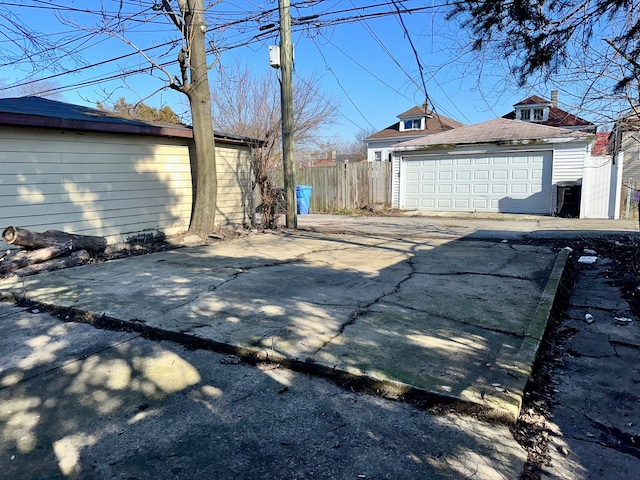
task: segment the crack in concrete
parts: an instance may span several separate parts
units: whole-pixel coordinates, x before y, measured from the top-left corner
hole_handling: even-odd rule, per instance
[[[4,386],[0,386],[0,391],[5,389],[14,387],[14,386],[52,372],[64,367],[87,359],[88,358],[95,356],[119,346],[129,343],[136,339],[140,338],[142,334],[137,334],[131,336],[131,337],[121,341],[115,342],[100,349],[78,358],[78,357],[70,359],[61,363],[53,365],[52,367],[36,373],[30,376],[26,376],[22,378],[14,384]],[[3,375],[7,373],[9,370],[7,372],[3,372]]]
[[[597,440],[594,435],[593,440],[586,440],[583,438],[570,436],[566,437],[581,441],[595,443],[621,453],[628,454],[640,459],[640,449],[637,445],[635,436],[627,433],[614,426],[606,425],[590,416],[586,413],[578,410],[571,406],[566,406],[566,408],[585,418],[591,426],[609,437],[610,441]]]
[[[407,264],[411,267],[411,270],[406,277],[400,280],[391,291],[384,293],[367,304],[363,306],[359,305],[357,309],[350,315],[346,322],[340,325],[336,334],[323,343],[321,346],[309,354],[313,357],[340,336],[344,334],[346,327],[353,325],[360,316],[365,313],[374,305],[380,302],[385,296],[396,293],[400,290],[401,285],[413,277],[416,272],[416,267],[413,259],[416,258],[412,255],[406,259]]]
[[[510,336],[514,338],[523,339],[527,337],[527,336],[524,332],[520,334],[506,330],[500,330],[502,329],[488,327],[469,322],[464,321],[453,317],[449,317],[441,314],[438,314],[425,310],[418,309],[411,306],[403,305],[393,302],[389,302],[390,305],[393,305],[417,312],[435,316],[463,325],[475,327],[482,330],[494,332],[504,334]]]
[[[631,348],[638,350],[640,350],[640,345],[636,344],[629,343],[619,340],[615,340],[611,339],[609,340],[615,351],[615,345]],[[619,355],[616,349],[616,353],[619,357]]]
[[[531,280],[530,278],[523,276],[510,275],[504,274],[479,272],[461,271],[455,272],[436,273],[426,272],[415,272],[420,274],[437,276],[458,275],[468,275],[487,276],[492,277],[513,279],[524,280]]]

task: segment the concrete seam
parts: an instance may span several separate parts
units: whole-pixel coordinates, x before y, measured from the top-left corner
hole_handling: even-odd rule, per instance
[[[59,369],[77,362],[95,356],[120,345],[123,345],[141,337],[141,334],[136,334],[125,340],[116,342],[99,350],[93,352],[81,358],[73,358],[61,363],[55,365],[48,369],[38,372],[33,375],[21,378],[17,383],[0,387],[0,391],[12,387]],[[11,373],[11,369],[7,371]],[[3,372],[5,375],[7,372]]]
[[[388,302],[389,305],[393,305],[400,306],[405,309],[410,311],[422,313],[445,319],[446,320],[463,325],[470,326],[477,328],[480,330],[495,332],[516,338],[525,338],[524,333],[517,333],[499,329],[487,327],[460,320],[456,318],[450,317],[440,314],[435,314],[427,310],[423,310],[415,308],[413,306],[395,303],[396,302]]]

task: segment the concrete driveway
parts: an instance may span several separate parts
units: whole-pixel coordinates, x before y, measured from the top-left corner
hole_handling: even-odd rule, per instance
[[[466,219],[422,222],[412,218],[383,221],[374,232],[370,218],[336,226],[333,217],[309,215],[318,219],[300,217],[303,231],[256,235],[223,242],[96,264],[20,279],[7,279],[0,285],[4,298],[23,298],[62,312],[68,319],[121,328],[231,354],[254,362],[274,361],[302,372],[313,372],[348,385],[363,386],[388,396],[442,403],[488,418],[515,421],[567,254],[561,250],[523,244],[519,241],[532,232],[502,230],[504,219],[470,228]],[[499,468],[500,455],[486,454],[474,464],[487,466],[488,478],[515,478],[524,459],[518,447],[502,436],[496,447],[512,459]],[[19,359],[42,353],[34,341],[21,339],[10,348],[27,345],[28,356],[11,353],[2,374],[3,393],[13,400],[23,384],[25,367]],[[190,369],[179,362],[178,385],[164,390],[168,397],[200,384],[200,378],[189,381]],[[440,476],[461,474],[450,462],[426,462]],[[150,369],[147,377],[175,371],[175,357],[173,361]],[[130,374],[118,385],[125,390],[133,384]],[[99,384],[89,367],[85,382]],[[13,422],[12,411],[3,411],[1,420]],[[459,443],[444,448],[444,456],[458,448]],[[42,340],[46,346],[53,337],[49,333]],[[20,452],[19,442],[6,444]],[[101,378],[109,384],[111,376],[103,373]],[[79,352],[73,349],[69,358],[78,358]],[[625,222],[629,232],[636,228]],[[60,361],[54,353],[50,361]]]
[[[252,236],[213,244],[129,258],[5,281],[2,290],[41,304],[74,309],[84,317],[121,323],[131,329],[202,344],[245,357],[279,362],[295,368],[374,387],[396,397],[410,396],[457,403],[492,417],[516,421],[522,397],[566,257],[547,248],[506,243],[436,239],[394,239],[352,235],[330,236],[306,231]]]

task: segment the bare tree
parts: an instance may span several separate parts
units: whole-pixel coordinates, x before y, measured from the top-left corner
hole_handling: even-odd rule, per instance
[[[205,36],[207,29],[204,17],[204,0],[178,0],[179,14],[174,10],[169,0],[161,0],[164,11],[181,33],[183,45],[178,54],[178,63],[180,68],[181,78],[177,79],[167,72],[169,87],[187,95],[191,109],[196,161],[196,192],[189,231],[204,238],[212,232],[215,225],[215,214],[217,199],[217,183],[214,133],[211,112],[211,97],[208,76],[208,69]]]
[[[258,185],[262,204],[263,223],[268,228],[276,228],[279,203],[281,196],[268,174],[268,169],[276,168],[282,165],[281,147],[282,131],[279,90],[274,72],[259,76],[252,73],[246,65],[237,62],[226,68],[220,68],[217,87],[213,93],[214,116],[220,129],[226,132],[263,141],[262,146],[255,147],[252,153],[252,167],[254,174],[254,188]],[[302,146],[317,142],[322,128],[336,122],[337,102],[333,97],[327,97],[321,93],[316,74],[306,79],[301,79],[294,85],[294,118],[295,128],[294,135],[296,143]]]
[[[605,123],[615,118],[618,112],[638,104],[640,97],[640,0],[581,0],[577,2],[567,2],[548,0],[470,0],[452,3],[448,18],[458,20],[471,39],[468,48],[477,55],[473,64],[485,69],[489,65],[507,65],[521,87],[552,84],[575,106],[596,116],[600,122]]]
[[[52,80],[33,80],[22,82],[18,86],[10,87],[6,87],[6,81],[0,78],[0,98],[18,97],[27,96],[34,96],[56,100],[60,100],[64,97],[60,92],[60,85],[56,82]]]
[[[62,69],[62,62],[80,62],[81,59],[69,41],[73,34],[63,35],[54,38],[39,31],[23,20],[21,14],[25,11],[17,7],[31,3],[23,0],[17,0],[13,2],[0,2],[0,62],[5,65],[10,65],[14,68],[18,68],[31,71],[33,77],[38,77],[41,72],[48,71],[58,71]]]
[[[207,62],[206,36],[208,29],[205,20],[205,11],[220,2],[209,2],[205,9],[204,0],[162,0],[151,5],[145,5],[143,10],[135,8],[130,14],[123,13],[123,2],[114,2],[108,6],[102,1],[99,8],[93,13],[98,22],[92,26],[80,24],[72,18],[57,14],[58,19],[65,24],[93,35],[106,35],[118,39],[126,44],[146,61],[149,67],[147,72],[161,81],[160,86],[156,91],[141,100],[139,104],[160,91],[168,88],[183,93],[189,100],[195,149],[196,167],[194,199],[189,232],[204,237],[214,230],[217,193],[215,147],[208,70],[218,62],[215,58],[210,66]],[[178,37],[164,44],[169,51],[177,51],[174,62],[161,62],[158,58],[151,55],[149,48],[145,49],[137,46],[128,34],[129,22],[156,22],[164,16],[177,29]],[[179,72],[178,76],[172,73],[177,65]],[[126,81],[126,72],[122,78]]]

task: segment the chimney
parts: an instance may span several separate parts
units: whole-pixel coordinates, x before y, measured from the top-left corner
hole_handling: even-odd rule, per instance
[[[552,90],[551,93],[551,101],[552,107],[557,107],[558,101],[558,90]]]

